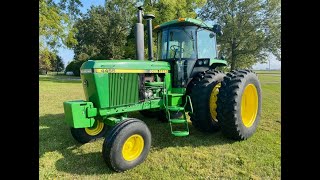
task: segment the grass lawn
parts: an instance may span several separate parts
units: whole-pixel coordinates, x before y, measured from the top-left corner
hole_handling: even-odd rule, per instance
[[[280,179],[280,161],[281,155],[280,150],[281,140],[280,133],[281,125],[280,102],[280,93],[281,89],[280,84],[281,79],[280,72],[274,73],[267,73],[263,72],[258,74],[262,87],[262,115],[260,123],[255,134],[247,140],[239,142],[227,139],[219,132],[212,134],[202,133],[193,128],[190,121],[190,135],[186,137],[173,137],[170,133],[169,124],[161,122],[143,117],[136,112],[129,115],[145,121],[149,128],[152,134],[152,147],[146,160],[140,165],[132,169],[122,173],[116,173],[110,170],[103,161],[101,152],[102,148],[103,139],[83,145],[76,142],[72,137],[68,126],[64,123],[63,102],[69,100],[85,99],[81,83],[76,77],[56,76],[39,76],[39,85],[40,91],[39,98],[39,178],[42,179],[222,179]]]

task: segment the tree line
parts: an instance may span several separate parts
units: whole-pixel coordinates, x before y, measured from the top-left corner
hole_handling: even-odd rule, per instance
[[[41,64],[41,68],[46,67],[54,68],[56,62],[58,58],[57,53],[57,47],[64,47],[73,49],[75,54],[73,59],[70,64],[65,67],[67,71],[73,71],[78,75],[81,64],[89,59],[135,59],[134,28],[136,21],[136,14],[135,1],[131,0],[106,0],[104,6],[91,6],[86,13],[82,14],[79,9],[82,5],[81,0],[62,0],[58,1],[40,0],[39,13],[40,36],[39,65]],[[280,0],[188,0],[150,0],[144,2],[144,12],[153,14],[157,17],[153,20],[153,26],[181,17],[186,17],[197,18],[206,21],[220,24],[224,34],[218,37],[219,51],[227,60],[231,70],[238,68],[249,68],[257,62],[266,62],[267,58],[270,53],[276,56],[278,60],[281,60],[281,5]],[[51,54],[56,55],[54,60],[50,61],[47,54]]]

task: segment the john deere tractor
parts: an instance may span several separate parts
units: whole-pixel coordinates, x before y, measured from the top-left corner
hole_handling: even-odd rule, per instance
[[[128,116],[129,112],[138,111],[143,115],[149,117],[156,117],[169,124],[171,135],[180,137],[189,135],[189,126],[186,116],[187,112],[193,125],[198,131],[208,132],[214,132],[220,129],[225,136],[237,140],[244,140],[253,135],[259,122],[261,110],[261,88],[256,74],[250,70],[234,70],[226,74],[217,70],[218,67],[227,65],[226,61],[218,58],[217,52],[216,37],[223,34],[219,25],[210,26],[199,20],[190,18],[181,18],[158,25],[152,30],[152,20],[154,16],[150,14],[144,14],[141,6],[139,6],[137,16],[138,21],[135,26],[136,48],[136,60],[89,60],[82,65],[80,70],[82,83],[86,100],[64,101],[65,120],[70,127],[73,138],[81,143],[87,143],[102,137],[105,137],[102,149],[102,154],[105,162],[113,170],[119,172],[133,168],[145,160],[150,149],[151,143],[151,132],[143,121]],[[148,48],[148,61],[144,57],[144,26],[142,22],[143,17],[147,22]],[[157,33],[157,48],[156,57],[153,56],[152,45],[153,41],[152,31]]]

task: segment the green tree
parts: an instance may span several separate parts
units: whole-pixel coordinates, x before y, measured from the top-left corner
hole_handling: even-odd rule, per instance
[[[135,38],[134,31],[134,27],[133,23],[129,34],[126,38],[127,41],[124,48],[125,49],[124,56],[125,59],[135,59],[136,55]]]
[[[105,7],[99,6],[93,6],[89,9],[87,13],[83,15],[81,19],[76,22],[75,26],[78,30],[78,32],[75,36],[79,43],[74,46],[75,58],[77,60],[98,59],[118,59],[123,58],[125,50],[125,45],[127,41],[127,37],[129,34],[133,17],[134,4],[130,1],[120,0],[116,0],[112,1],[106,1]]]
[[[51,61],[56,56],[58,47],[64,46],[69,48],[78,43],[74,37],[77,30],[73,25],[75,20],[78,16],[80,14],[79,7],[82,6],[80,0],[62,0],[58,1],[46,0],[39,0],[39,71],[46,71],[50,70],[54,67]]]
[[[80,76],[80,69],[81,65],[86,61],[80,61],[74,60],[70,62],[66,67],[65,72],[72,71],[75,76]]]
[[[247,68],[258,62],[266,62],[269,53],[274,54],[279,61],[281,58],[281,51],[280,53],[281,45],[280,39],[281,29],[281,9],[280,0],[208,0],[207,4],[202,9],[199,16],[205,20],[215,21],[222,26],[224,34],[218,38],[218,42],[220,45],[220,52],[225,55],[227,60],[231,66],[231,70],[238,68]]]
[[[135,1],[131,0],[128,1],[124,0],[106,0],[105,7],[100,6],[96,7],[92,6],[89,11],[78,20],[75,26],[78,30],[76,37],[78,44],[74,46],[75,55],[74,59],[78,60],[97,59],[119,59],[123,58],[128,59],[135,59],[135,47],[134,26],[137,21],[136,16],[137,10],[135,6]],[[196,18],[196,12],[194,10],[204,5],[205,0],[198,0],[194,1],[188,0],[179,0],[175,1],[169,0],[156,1],[152,0],[145,3],[144,6],[144,13],[153,13],[156,17],[153,22],[154,26],[170,20],[176,19],[180,17],[191,17]],[[145,40],[147,39],[147,35],[145,33]]]
[[[47,72],[51,70],[52,66],[52,60],[56,58],[56,54],[48,49],[49,48],[45,48],[43,49],[41,54],[39,54],[39,73],[42,74],[47,74]]]
[[[42,52],[44,53],[40,54],[39,55],[39,73],[42,74],[47,74],[48,71],[55,71],[59,72],[63,70],[64,68],[64,64],[61,57],[60,56],[55,53],[57,52],[51,51],[47,48]]]
[[[56,55],[54,59],[51,59],[51,68],[52,66],[51,70],[54,71],[58,72],[56,73],[63,71],[64,69],[64,64],[61,57],[58,55]]]
[[[78,8],[82,5],[80,0],[62,0],[55,2],[51,0],[39,0],[39,34],[40,48],[47,47],[53,49],[51,50],[56,50],[56,47],[65,46],[69,48],[78,43],[74,37],[77,30],[73,26],[74,21],[80,13]]]
[[[158,25],[168,21],[182,17],[197,18],[197,16],[196,9],[200,8],[204,5],[205,5],[206,0],[152,0],[148,1],[145,1],[144,7],[145,9],[144,11],[149,14],[154,14],[156,18],[153,21],[153,26]]]

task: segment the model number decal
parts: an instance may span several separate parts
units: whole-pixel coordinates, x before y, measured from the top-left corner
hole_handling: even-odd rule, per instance
[[[95,69],[95,73],[115,73],[115,69]]]
[[[167,73],[170,71],[166,70],[145,70],[129,69],[95,69],[94,72],[97,73]]]

